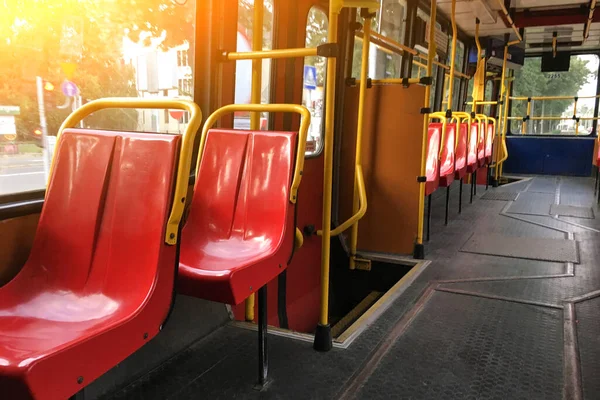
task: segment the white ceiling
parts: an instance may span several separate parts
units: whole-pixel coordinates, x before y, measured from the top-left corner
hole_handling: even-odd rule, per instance
[[[461,29],[471,36],[475,35],[475,18],[479,17],[481,21],[480,28],[480,37],[493,36],[501,37],[507,33],[511,34],[511,40],[517,38],[512,28],[506,27],[498,12],[502,13],[498,0],[456,0],[456,22]],[[582,46],[573,47],[561,46],[561,43],[574,42],[580,42],[583,37],[584,23],[579,24],[525,28],[525,39],[527,51],[539,51],[539,44],[547,45],[550,50],[552,46],[552,35],[555,30],[558,34],[557,38],[559,50],[580,49],[600,49],[600,23],[592,23],[589,36]],[[590,1],[584,0],[512,0],[511,6],[518,11],[528,9],[535,15],[534,11],[578,7],[582,4],[588,5]],[[439,0],[437,3],[439,12],[450,18],[451,10],[451,0]],[[497,21],[491,23],[489,14],[485,12],[483,2],[492,13],[492,17]]]

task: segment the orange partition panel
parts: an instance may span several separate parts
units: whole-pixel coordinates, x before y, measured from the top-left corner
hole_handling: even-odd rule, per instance
[[[405,88],[400,85],[375,85],[366,92],[363,140],[362,145],[362,164],[365,181],[368,207],[366,215],[359,223],[358,251],[381,252],[399,254],[411,254],[417,234],[419,189],[417,178],[420,174],[423,125],[423,115],[419,112],[424,102],[424,87],[415,85]],[[344,97],[344,114],[341,138],[341,150],[339,174],[339,210],[338,221],[342,222],[350,216],[352,209],[356,131],[359,88],[355,87],[348,87]]]

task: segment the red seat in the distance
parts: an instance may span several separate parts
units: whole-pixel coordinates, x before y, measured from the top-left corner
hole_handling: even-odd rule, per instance
[[[278,275],[286,268],[293,249],[295,233],[294,216],[294,205],[290,200],[290,188],[295,162],[297,134],[292,132],[245,131],[239,130],[211,129],[208,133],[199,169],[189,216],[182,232],[182,236],[178,282],[178,289],[181,293],[209,300],[231,304],[238,304]]]
[[[172,300],[177,247],[165,244],[166,224],[173,198],[173,188],[176,174],[180,136],[170,135],[109,132],[69,129],[58,140],[54,165],[30,257],[18,275],[0,290],[0,396],[4,399],[67,399],[141,347],[159,332],[169,312]]]
[[[478,129],[477,155],[477,161],[480,168],[485,166],[485,161],[486,159],[485,154],[486,132],[486,127],[487,123],[475,124],[480,126]]]
[[[467,172],[467,153],[468,131],[468,123],[461,123],[458,134],[456,150],[455,169],[454,178],[458,180],[463,179]]]
[[[449,187],[454,180],[455,164],[456,127],[456,123],[448,123],[446,126],[446,134],[444,142],[440,159],[439,187]]]
[[[428,136],[426,160],[426,178],[425,195],[428,196],[432,194],[439,186],[439,153],[442,128],[442,123],[430,123],[428,127]]]
[[[492,161],[493,149],[493,144],[495,133],[495,126],[493,123],[489,123],[487,129],[486,139],[485,146],[485,163],[486,165],[490,165]]]
[[[467,154],[467,173],[471,174],[477,171],[478,167],[478,155],[477,148],[479,140],[479,124],[475,122],[471,124],[471,128],[468,139]]]

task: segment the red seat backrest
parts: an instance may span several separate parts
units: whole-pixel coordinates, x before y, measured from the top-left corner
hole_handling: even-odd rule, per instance
[[[297,134],[293,132],[282,132],[212,129],[207,133],[206,145],[199,169],[190,212],[183,231],[182,258],[192,259],[198,262],[205,256],[216,257],[210,265],[202,265],[202,268],[216,270],[228,268],[226,254],[212,254],[210,243],[228,240],[265,242],[264,246],[280,246],[288,223],[288,215],[292,207],[289,197],[295,154]],[[198,252],[195,257],[187,252]],[[244,261],[252,262],[252,257]]]
[[[439,184],[439,153],[442,127],[442,123],[430,123],[428,127],[428,138],[426,160],[426,196],[434,192],[437,188]]]
[[[493,140],[495,132],[495,125],[491,123],[488,126],[486,138],[485,149],[485,156],[487,157],[491,157],[492,155]]]
[[[24,273],[31,273],[41,285],[53,287],[57,290],[65,289],[73,292],[102,293],[110,297],[118,298],[135,296],[139,299],[146,299],[160,272],[158,260],[159,253],[164,246],[165,227],[171,203],[180,137],[173,135],[155,135],[69,129],[64,132],[56,150],[54,165],[30,258],[24,267]],[[160,278],[172,282],[173,264],[168,273]]]
[[[474,165],[477,161],[477,147],[478,143],[479,131],[478,123],[471,123],[471,131],[469,137],[467,157],[467,165]]]
[[[455,147],[456,123],[450,123],[446,125],[446,131],[445,142],[443,145],[442,151],[440,159],[440,175],[445,176],[453,174],[454,170],[455,158]]]
[[[461,123],[458,134],[458,142],[456,150],[456,158],[455,169],[460,170],[466,166],[467,147],[468,135],[468,123]]]
[[[486,135],[485,128],[485,124],[482,123],[480,128],[478,130],[478,139],[477,152],[477,156],[478,160],[483,160],[485,157],[485,139]]]

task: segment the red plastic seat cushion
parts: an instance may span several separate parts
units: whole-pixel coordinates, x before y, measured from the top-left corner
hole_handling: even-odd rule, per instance
[[[425,195],[427,196],[433,193],[439,187],[439,153],[442,128],[442,123],[430,123],[428,129],[428,137],[426,159],[426,180]]]
[[[297,133],[287,132],[246,131],[213,129],[208,134],[195,188],[189,215],[182,233],[178,286],[181,293],[209,300],[237,305],[284,270],[290,257],[294,240],[294,205],[288,201],[295,157]]]
[[[0,290],[0,390],[6,398],[66,399],[127,357],[158,333],[170,308],[174,281],[176,248],[164,244],[165,227],[171,203],[179,143],[179,136],[90,131],[66,130],[60,139],[56,150],[54,166],[30,257],[19,274]]]
[[[467,153],[468,131],[468,123],[461,123],[458,134],[458,139],[456,151],[455,173],[454,175],[455,179],[462,179],[466,175],[467,163]]]
[[[456,123],[451,124],[446,124],[446,130],[445,143],[443,144],[442,153],[440,159],[440,186],[445,187],[450,186],[454,179],[455,157],[456,133]]]
[[[471,129],[469,137],[467,152],[467,173],[472,173],[476,171],[478,167],[477,148],[478,144],[479,132],[479,128],[477,123],[473,123],[471,126]]]
[[[490,123],[488,126],[486,137],[485,148],[485,162],[486,164],[490,164],[492,160],[493,148],[493,143],[495,132],[495,125],[494,125]]]

